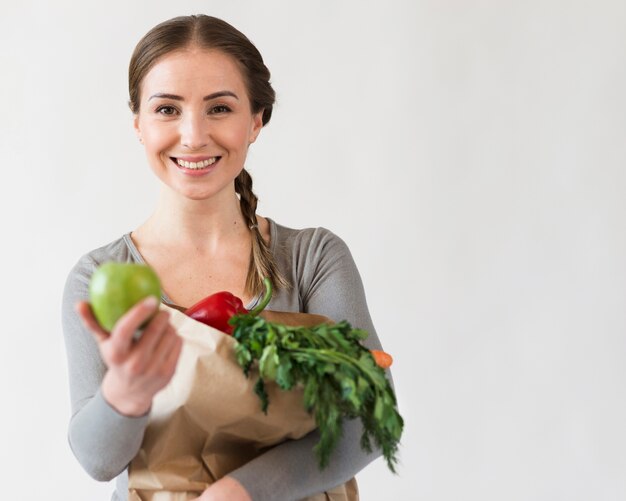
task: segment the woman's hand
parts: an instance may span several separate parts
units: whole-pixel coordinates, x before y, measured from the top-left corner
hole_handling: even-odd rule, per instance
[[[252,501],[252,499],[244,487],[235,479],[229,476],[225,476],[211,485],[211,486],[204,491],[201,496],[193,499],[190,501]]]
[[[98,343],[101,355],[108,369],[102,383],[101,390],[106,401],[120,413],[129,416],[139,416],[144,414],[150,409],[154,395],[165,386],[173,376],[182,346],[181,339],[169,323],[169,314],[164,311],[155,312],[158,306],[156,298],[150,297],[137,304],[121,317],[109,334],[97,322],[88,302],[78,302],[76,309],[85,325],[94,335]],[[143,330],[141,337],[136,342],[133,338],[135,331],[154,314],[154,316]]]

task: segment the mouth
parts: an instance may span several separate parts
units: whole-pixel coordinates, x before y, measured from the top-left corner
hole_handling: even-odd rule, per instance
[[[211,170],[214,165],[221,159],[220,155],[215,157],[208,157],[194,161],[186,160],[182,158],[170,157],[170,159],[177,167],[179,169],[187,173],[202,173]]]

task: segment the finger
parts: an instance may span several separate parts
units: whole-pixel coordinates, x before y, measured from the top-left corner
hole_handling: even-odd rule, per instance
[[[115,325],[111,333],[112,351],[122,357],[129,352],[133,342],[133,336],[140,326],[144,323],[156,312],[158,305],[158,299],[154,296],[149,296],[135,305],[120,318]]]
[[[137,349],[141,351],[152,352],[157,344],[168,328],[170,316],[169,312],[163,310],[158,312],[149,322],[147,326],[143,330],[141,336],[136,343]]]
[[[154,352],[154,357],[155,365],[162,367],[167,366],[166,372],[168,371],[171,364],[167,362],[171,360],[171,355],[182,347],[182,340],[173,327],[169,326],[167,333],[163,337]],[[175,362],[178,357],[175,357]]]
[[[161,340],[165,337],[169,324],[169,313],[165,311],[159,311],[144,330],[140,338],[130,352],[128,360],[132,366],[134,374],[139,374],[148,372],[156,356],[155,351]]]
[[[99,342],[101,342],[109,338],[109,333],[100,326],[93,314],[90,304],[86,301],[81,301],[75,304],[75,309],[86,328],[89,329]]]
[[[149,359],[145,371],[147,373],[164,375],[169,372],[163,367],[167,364],[165,362],[172,350],[174,350],[177,344],[177,340],[178,336],[173,328],[170,326],[160,339]]]
[[[153,355],[149,362],[149,366],[144,369],[144,374],[148,374],[159,379],[166,385],[174,375],[179,357],[182,349],[182,340],[175,332],[172,327],[171,332],[164,336],[157,350]]]

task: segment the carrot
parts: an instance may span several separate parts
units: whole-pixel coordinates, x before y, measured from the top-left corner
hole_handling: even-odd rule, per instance
[[[393,364],[393,359],[391,355],[381,350],[370,350],[374,358],[377,365],[384,369],[388,368]]]

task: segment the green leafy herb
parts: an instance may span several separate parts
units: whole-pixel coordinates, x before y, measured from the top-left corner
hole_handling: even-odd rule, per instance
[[[252,313],[234,316],[230,321],[234,328],[233,337],[239,342],[236,346],[236,357],[247,377],[254,364],[258,364],[259,377],[255,385],[255,392],[260,398],[263,411],[267,412],[269,401],[265,386],[265,381],[274,381],[282,389],[289,390],[300,384],[304,390],[304,407],[314,416],[320,432],[320,439],[314,449],[321,468],[327,467],[331,453],[341,436],[343,418],[360,418],[364,428],[360,444],[365,451],[372,452],[372,443],[381,448],[390,470],[394,472],[397,461],[396,455],[403,427],[403,420],[397,410],[396,398],[384,371],[375,362],[370,352],[360,342],[368,336],[365,331],[353,328],[345,321],[335,324],[322,324],[312,327],[292,327],[266,321]]]

